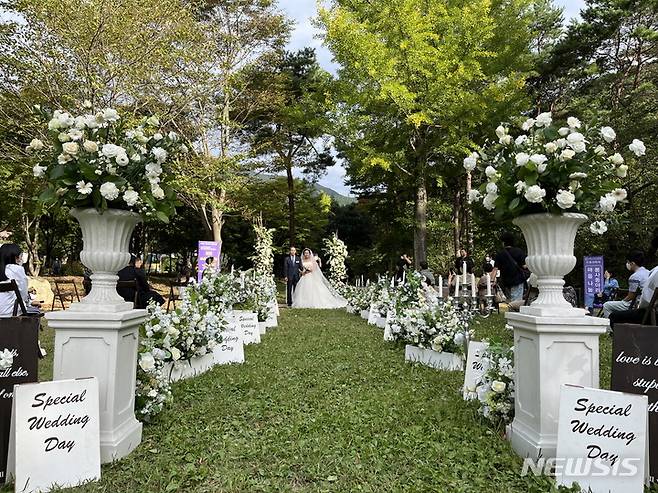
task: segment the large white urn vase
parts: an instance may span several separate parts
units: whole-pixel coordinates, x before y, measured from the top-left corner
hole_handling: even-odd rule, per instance
[[[133,303],[127,302],[117,294],[116,287],[118,277],[116,273],[130,262],[129,244],[132,233],[136,225],[142,220],[140,215],[129,211],[110,209],[101,213],[92,208],[79,208],[71,210],[71,215],[77,219],[81,227],[83,242],[83,249],[80,255],[82,263],[92,271],[91,279],[92,285],[91,292],[79,303],[73,304],[70,309],[75,311],[94,312],[119,312],[128,311],[133,308]]]
[[[521,308],[521,313],[538,316],[581,316],[585,314],[585,310],[572,307],[563,297],[564,276],[573,270],[576,264],[576,258],[574,254],[574,244],[578,229],[587,219],[587,215],[575,213],[565,213],[560,215],[546,213],[526,215],[518,218],[513,221],[522,231],[526,241],[528,252],[526,263],[530,271],[536,275],[539,293],[538,298],[529,306]]]

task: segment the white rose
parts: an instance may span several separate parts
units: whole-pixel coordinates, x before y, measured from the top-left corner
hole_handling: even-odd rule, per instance
[[[503,125],[499,125],[496,129],[495,132],[497,136],[499,139],[506,135],[508,131]]]
[[[593,222],[590,226],[590,230],[592,233],[600,235],[604,234],[608,230],[607,225],[604,221],[595,221],[597,222]]]
[[[95,153],[98,152],[98,144],[94,141],[93,141],[88,140],[84,141],[83,146],[84,150],[91,153]]]
[[[608,194],[600,198],[599,202],[599,206],[602,212],[607,213],[613,212],[616,206],[617,202],[616,198],[610,194]]]
[[[550,154],[551,154],[555,153],[558,149],[558,145],[554,142],[550,142],[544,145],[544,147],[545,151]]]
[[[496,176],[497,172],[497,170],[492,166],[487,166],[487,167],[485,170],[486,177],[490,179]]]
[[[527,188],[525,192],[524,196],[527,201],[531,203],[541,203],[546,195],[546,191],[538,185],[534,185]]]
[[[499,139],[499,142],[503,145],[510,145],[513,140],[511,136],[509,135],[505,135]]]
[[[570,146],[576,153],[580,153],[586,151],[586,144],[584,135],[578,132],[573,132],[567,137],[567,141]]]
[[[478,190],[474,189],[473,189],[469,191],[468,196],[468,203],[470,204],[476,202],[477,202],[482,198],[481,194]]]
[[[126,166],[128,163],[129,165],[129,159],[127,155],[125,154],[119,154],[115,159],[117,164],[121,166]]]
[[[488,194],[496,194],[498,190],[496,183],[491,182],[486,185],[486,190]]]
[[[172,359],[175,361],[178,361],[181,357],[181,353],[179,349],[175,347],[169,348],[172,355]]]
[[[549,163],[545,162],[544,163],[537,165],[537,170],[539,174],[543,174],[546,171],[548,164]]]
[[[135,205],[139,200],[139,194],[135,191],[130,189],[125,191],[123,195],[123,199],[126,204],[131,207]]]
[[[600,145],[594,149],[594,153],[599,156],[601,156],[605,155],[606,151],[604,146]]]
[[[527,135],[521,134],[523,135],[519,135],[514,141],[516,146],[520,146],[526,142],[528,138]]]
[[[145,167],[146,175],[150,177],[155,177],[159,176],[162,172],[162,168],[159,164],[155,163],[147,163]]]
[[[571,128],[580,128],[581,126],[581,122],[578,118],[572,117],[568,117],[567,122],[568,126]]]
[[[477,166],[477,160],[479,156],[478,153],[474,152],[473,153],[468,156],[469,157],[464,158],[463,163],[464,168],[468,171],[473,171]]]
[[[567,145],[567,140],[564,138],[562,138],[555,141],[555,142],[558,146],[560,148],[564,149]]]
[[[156,141],[159,141],[163,139],[163,135],[162,134],[158,132],[153,135],[152,139]]]
[[[549,112],[544,112],[546,113],[541,113],[536,119],[536,126],[539,127],[547,127],[551,125],[552,121],[552,114]]]
[[[119,190],[115,184],[111,182],[104,182],[100,187],[100,192],[103,197],[107,200],[112,201],[118,198],[119,194]]]
[[[68,134],[71,140],[75,141],[79,140],[83,137],[83,133],[78,129],[74,128],[70,130],[69,130]]]
[[[163,189],[160,186],[156,185],[152,185],[152,194],[154,198],[160,200],[164,198],[165,196]]]
[[[69,155],[65,153],[58,155],[58,164],[65,164],[73,160],[73,158]]]
[[[87,125],[86,124],[86,117],[84,116],[79,116],[74,119],[74,125],[76,129],[80,130],[84,129]]]
[[[517,195],[524,193],[527,188],[527,184],[523,181],[519,181],[515,184],[515,188]]]
[[[527,131],[531,129],[535,124],[535,120],[532,118],[528,118],[530,119],[525,120],[523,124],[521,126],[522,130]]]
[[[492,390],[497,393],[501,393],[505,391],[506,387],[506,384],[507,383],[495,380],[491,383],[491,390]]]
[[[172,131],[171,130],[168,134],[168,137],[171,141],[176,142],[178,139],[178,135],[176,132]]]
[[[625,178],[627,176],[628,170],[628,166],[624,164],[621,164],[616,170],[616,175],[621,178]]]
[[[545,155],[541,154],[534,154],[530,156],[530,161],[539,166],[540,165],[546,162],[548,158]]]
[[[141,353],[139,361],[139,365],[146,373],[155,368],[155,359],[151,353]]]
[[[33,168],[33,173],[34,177],[40,178],[44,176],[47,169],[47,167],[41,166],[37,164]]]
[[[620,153],[616,153],[614,154],[608,158],[609,161],[616,166],[618,166],[624,163],[624,160]]]
[[[570,160],[574,157],[576,153],[574,150],[570,149],[565,149],[561,152],[560,156],[560,160],[562,161],[566,161]]]
[[[158,163],[161,164],[165,162],[168,154],[166,150],[162,148],[158,147],[154,147],[151,152],[155,158]]]
[[[29,150],[36,151],[42,150],[44,147],[44,143],[39,139],[32,139],[28,147]]]
[[[116,158],[120,154],[126,154],[126,150],[122,147],[114,144],[104,144],[102,147],[102,153],[105,157],[110,158]]]
[[[614,141],[616,138],[616,133],[611,127],[607,126],[600,128],[601,137],[602,136],[605,141],[609,143]]]
[[[102,111],[102,119],[108,122],[115,122],[119,120],[120,118],[119,114],[115,109],[109,108],[107,108]]]
[[[621,188],[617,188],[612,191],[611,194],[617,201],[617,202],[621,202],[627,199],[627,192],[625,189]]]
[[[575,195],[567,190],[559,190],[556,196],[556,200],[558,205],[561,209],[569,209],[575,205]]]
[[[516,162],[517,166],[525,166],[528,162],[530,158],[530,156],[526,153],[518,153],[516,156]]]
[[[483,201],[483,205],[486,209],[491,210],[495,209],[495,201],[497,200],[498,196],[498,195],[494,193],[495,194],[488,194],[484,197]]]
[[[99,115],[87,115],[83,118],[85,118],[85,124],[88,128],[93,129],[95,129],[99,127],[102,123],[102,115],[98,116]]]
[[[79,193],[84,195],[88,195],[92,193],[93,189],[93,187],[92,183],[81,181],[80,181],[76,183],[76,188]]]
[[[558,131],[559,135],[563,137],[565,137],[570,133],[570,129],[566,127],[561,127]]]
[[[71,140],[71,138],[67,132],[62,132],[58,134],[58,140],[63,143]]]
[[[62,145],[62,148],[64,152],[70,155],[74,156],[78,153],[79,149],[79,145],[75,142],[67,142]]]
[[[644,156],[646,152],[646,148],[644,144],[641,140],[635,138],[629,146],[629,150],[631,150],[635,155],[639,157]]]

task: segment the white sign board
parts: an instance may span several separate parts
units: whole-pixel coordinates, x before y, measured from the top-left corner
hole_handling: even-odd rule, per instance
[[[489,365],[484,361],[483,363],[482,356],[489,346],[488,342],[470,341],[468,345],[468,349],[463,396],[464,400],[468,400],[476,397],[475,391],[477,384],[489,368]]]
[[[387,313],[384,330],[384,341],[394,341],[394,337],[391,328],[391,324],[395,322],[395,315],[392,311],[388,311]]]
[[[571,486],[576,481],[584,491],[594,493],[643,493],[648,449],[648,400],[646,396],[562,384],[560,398],[556,468],[556,480],[559,485]]]
[[[253,312],[241,311],[235,311],[236,315],[241,326],[243,337],[243,343],[246,344],[260,343],[261,341],[257,314]]]
[[[213,351],[214,363],[217,364],[244,363],[244,352],[242,326],[237,320],[237,316],[233,314],[228,317],[229,323],[226,329],[221,333],[222,337],[222,342],[215,347]]]
[[[89,378],[18,385],[14,386],[14,395],[8,466],[10,473],[15,479],[16,491],[28,493],[49,491],[55,487],[68,488],[99,479],[101,474],[100,462],[99,400],[98,381],[94,376]]]
[[[369,310],[367,322],[368,324],[375,325],[379,314],[378,314],[373,305],[371,305]]]

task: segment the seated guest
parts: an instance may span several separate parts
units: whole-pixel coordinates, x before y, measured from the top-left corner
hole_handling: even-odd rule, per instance
[[[147,281],[146,274],[142,268],[143,264],[141,257],[132,255],[130,264],[122,269],[118,273],[119,281],[136,281],[136,293],[134,288],[116,288],[119,295],[126,301],[131,302],[135,302],[135,296],[137,293],[137,302],[135,308],[146,308],[149,302],[153,300],[161,306],[164,302],[164,298],[157,292],[151,288]]]
[[[619,288],[619,284],[618,282],[610,270],[605,270],[604,275],[604,286],[602,292],[596,293],[592,304],[600,306],[607,301],[612,299],[613,295]]]
[[[427,285],[432,286],[436,284],[435,278],[432,271],[430,270],[427,262],[426,261],[422,261],[421,263],[420,261],[420,266],[421,270],[419,272],[424,278]]]
[[[15,280],[22,299],[29,313],[35,314],[39,314],[38,303],[31,303],[28,291],[28,278],[22,265],[22,253],[20,247],[15,244],[5,244],[0,247],[0,282],[7,282],[11,280]],[[16,296],[14,292],[0,293],[0,317],[5,318],[13,316],[14,308],[16,301]]]
[[[632,273],[629,278],[629,284],[628,293],[623,300],[615,301],[608,301],[603,304],[603,316],[608,319],[612,313],[618,311],[626,311],[631,309],[636,297],[638,289],[643,290],[648,278],[649,272],[644,266],[644,254],[640,251],[635,250],[629,253],[627,257],[626,268]]]
[[[610,318],[611,329],[617,324],[622,323],[641,324],[648,308],[652,300],[655,290],[658,289],[658,267],[654,267],[650,272],[647,280],[645,286],[642,291],[640,300],[637,309],[633,310],[618,311],[611,313]]]

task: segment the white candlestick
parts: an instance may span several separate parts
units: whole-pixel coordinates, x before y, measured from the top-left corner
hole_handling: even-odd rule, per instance
[[[442,298],[443,292],[443,280],[441,275],[439,275],[438,284],[438,288],[439,298]]]
[[[461,276],[457,275],[455,277],[455,297],[458,298],[459,298],[459,291],[460,277]]]
[[[463,283],[466,284],[467,280],[467,266],[466,262],[463,262],[462,274],[463,276]]]
[[[471,274],[472,293],[472,297],[476,297],[477,295],[477,291],[475,274]]]
[[[403,284],[405,283],[406,275],[406,271],[403,270],[402,283]]]
[[[231,269],[231,276],[233,276],[234,272],[234,264],[232,264]]]
[[[396,286],[395,285],[395,277],[392,277],[390,285],[392,287]]]
[[[491,277],[487,272],[487,290],[486,292],[487,296],[491,296]]]

